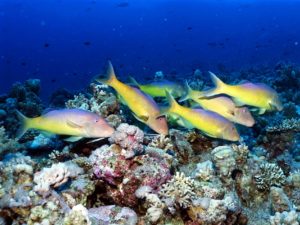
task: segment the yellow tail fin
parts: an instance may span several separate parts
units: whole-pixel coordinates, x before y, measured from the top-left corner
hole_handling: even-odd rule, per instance
[[[17,139],[20,139],[26,132],[30,127],[30,118],[28,118],[21,113],[20,111],[16,110],[17,116],[21,124],[20,127],[17,132]]]
[[[177,112],[179,106],[180,106],[173,97],[170,93],[170,92],[166,90],[165,93],[166,91],[166,97],[169,104],[169,107],[164,108],[162,114],[175,113],[176,113],[176,110]]]
[[[109,86],[113,86],[113,84],[117,81],[118,81],[115,74],[114,69],[111,62],[109,61],[108,60],[107,75],[105,78],[99,78],[101,77],[96,78],[96,81],[100,82],[98,83],[103,83],[109,85]]]
[[[199,96],[197,97],[202,98],[211,97],[216,95],[223,94],[227,85],[214,74],[215,73],[209,72],[211,79],[215,86],[215,87],[206,91],[201,91],[203,92],[199,93]]]

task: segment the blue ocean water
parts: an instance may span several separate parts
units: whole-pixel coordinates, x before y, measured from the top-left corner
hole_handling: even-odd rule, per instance
[[[280,60],[298,62],[300,58],[300,26],[299,1],[295,0],[247,0],[243,1],[235,0],[150,0],[46,0],[42,1],[22,0],[0,0],[0,92],[7,92],[12,83],[30,78],[39,78],[42,82],[42,96],[46,99],[55,89],[64,87],[74,91],[86,87],[94,75],[102,72],[108,58],[112,61],[118,72],[118,76],[125,78],[129,73],[140,80],[153,75],[155,71],[162,70],[166,75],[171,73],[180,77],[198,68],[204,71],[210,70],[218,72],[220,68],[230,70],[236,70],[255,65],[273,65]]]

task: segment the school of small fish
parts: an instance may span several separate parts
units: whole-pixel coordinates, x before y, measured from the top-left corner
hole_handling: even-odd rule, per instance
[[[222,81],[214,74],[210,72],[210,75],[215,87],[205,91],[193,90],[186,81],[185,87],[177,83],[165,80],[149,83],[151,84],[139,84],[134,78],[130,77],[133,86],[120,82],[116,76],[112,64],[108,63],[107,77],[103,78],[96,78],[97,82],[105,84],[113,88],[117,93],[122,103],[128,106],[135,118],[148,126],[157,133],[167,135],[169,131],[168,122],[172,122],[189,129],[195,128],[199,130],[204,134],[210,137],[231,141],[236,141],[240,140],[240,136],[234,123],[250,127],[256,123],[247,106],[254,107],[253,111],[257,111],[260,115],[268,111],[281,111],[283,107],[275,90],[264,84],[246,82],[234,85],[226,84]],[[99,139],[111,136],[115,130],[102,117],[94,113],[79,109],[63,109],[51,111],[37,118],[28,118],[19,112],[17,112],[19,118],[22,123],[18,136],[19,138],[29,129],[37,129],[46,132],[62,135],[69,135],[68,141],[76,141],[82,138],[95,138]],[[157,97],[165,97],[169,106],[160,107],[153,99]],[[189,101],[189,105],[193,105],[193,107],[188,107],[180,104],[174,99],[179,98],[179,102],[184,102]]]

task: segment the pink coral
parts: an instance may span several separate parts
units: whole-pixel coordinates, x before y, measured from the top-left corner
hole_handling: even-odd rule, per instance
[[[124,123],[122,123],[116,130],[113,135],[109,138],[110,143],[119,145],[122,149],[122,154],[127,158],[131,158],[136,154],[134,153],[139,153],[143,152],[143,146],[142,144],[144,139],[144,135],[143,131],[138,128],[138,127]]]
[[[129,167],[130,167],[131,161],[125,159],[125,156],[124,156],[117,152],[121,150],[119,148],[117,145],[107,146],[109,145],[105,145],[95,150],[90,157],[90,159],[93,165],[93,171],[94,175],[98,178],[101,178],[111,184],[116,184],[118,180],[119,179],[123,177],[126,171],[128,171]]]

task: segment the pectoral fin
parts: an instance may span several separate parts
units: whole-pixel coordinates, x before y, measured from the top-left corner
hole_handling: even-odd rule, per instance
[[[246,104],[238,99],[234,98],[233,99],[233,100],[236,106],[239,107],[243,106]]]
[[[265,113],[266,111],[266,109],[264,108],[260,108],[258,112],[259,115],[261,115]]]
[[[182,118],[178,119],[181,120],[185,127],[189,129],[193,129],[194,127],[195,126],[186,120]]]
[[[148,121],[149,117],[149,116],[142,115],[138,116],[136,114],[132,113],[135,118],[139,121],[145,123]]]
[[[70,120],[67,120],[67,125],[73,128],[78,128],[76,129],[83,128],[81,125]]]
[[[63,140],[66,140],[64,141],[71,142],[75,142],[80,140],[84,137],[72,136]]]

